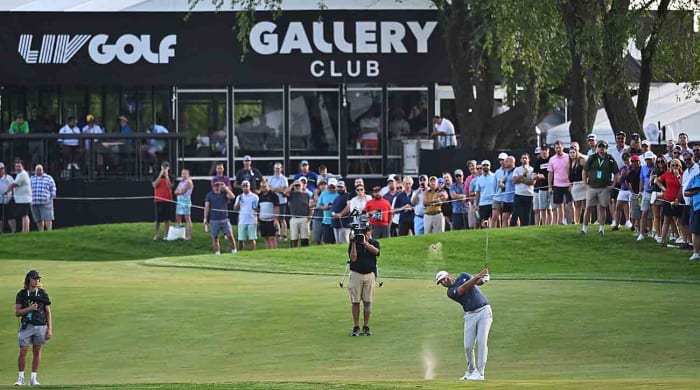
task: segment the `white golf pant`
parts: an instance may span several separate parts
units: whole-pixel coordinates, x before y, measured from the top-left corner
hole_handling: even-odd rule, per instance
[[[491,325],[493,321],[493,316],[490,304],[471,312],[466,312],[464,316],[464,345],[468,371],[472,371],[478,369],[481,375],[484,375],[485,367],[487,361],[488,349],[488,337]],[[474,358],[474,350],[475,344],[478,344],[478,365]]]

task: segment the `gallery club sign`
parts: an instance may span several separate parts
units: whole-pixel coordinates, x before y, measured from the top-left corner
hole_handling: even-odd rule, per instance
[[[342,21],[327,22],[319,21],[312,22],[310,27],[303,22],[293,21],[284,26],[268,21],[263,21],[254,25],[248,37],[251,49],[261,55],[286,55],[299,53],[304,55],[325,54],[364,54],[428,54],[428,42],[437,25],[437,21],[428,21],[422,24],[417,21],[354,21],[354,34],[346,34],[346,23]],[[378,77],[380,72],[380,64],[378,60],[346,60],[344,64],[334,60],[323,61],[317,59],[310,62],[309,69],[311,75],[317,78],[324,77]],[[415,53],[408,53],[407,44],[415,48]],[[330,29],[325,25],[330,23]]]
[[[174,57],[177,40],[177,36],[173,34],[165,37],[159,42],[157,52],[152,51],[151,42],[151,35],[142,35],[124,34],[113,40],[106,34],[88,35],[46,34],[42,36],[40,48],[33,47],[34,34],[22,34],[19,39],[18,52],[27,64],[67,64],[88,41],[88,53],[93,62],[100,64],[109,64],[116,59],[123,64],[134,64],[142,59],[151,64],[169,64],[169,59]]]

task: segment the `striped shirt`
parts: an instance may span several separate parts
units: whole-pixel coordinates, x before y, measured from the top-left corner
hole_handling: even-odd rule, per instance
[[[39,175],[35,175],[30,178],[32,193],[32,205],[39,205],[46,204],[56,197],[56,186],[53,178],[47,174]]]

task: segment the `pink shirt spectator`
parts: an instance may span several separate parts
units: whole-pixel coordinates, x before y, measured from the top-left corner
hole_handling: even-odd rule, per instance
[[[570,184],[568,176],[568,172],[569,156],[566,154],[562,154],[561,156],[554,154],[549,161],[548,167],[548,171],[553,173],[553,187],[569,187]]]

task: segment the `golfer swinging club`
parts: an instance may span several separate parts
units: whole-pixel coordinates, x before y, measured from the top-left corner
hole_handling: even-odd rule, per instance
[[[487,342],[490,329],[493,319],[492,311],[488,301],[477,286],[482,285],[489,280],[488,268],[484,268],[479,274],[473,276],[467,273],[461,273],[456,279],[445,271],[439,271],[436,275],[436,282],[447,288],[447,296],[453,300],[461,304],[464,310],[464,346],[467,363],[467,370],[461,380],[484,380],[484,374],[488,351]],[[475,342],[478,343],[478,366],[475,362],[474,355]]]

